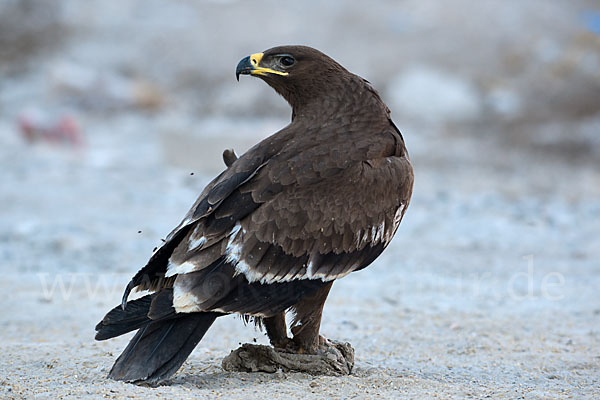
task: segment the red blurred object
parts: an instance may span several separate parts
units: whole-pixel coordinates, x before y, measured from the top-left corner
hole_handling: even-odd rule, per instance
[[[63,115],[58,120],[50,122],[41,119],[27,114],[19,116],[18,122],[19,130],[26,140],[31,143],[41,141],[57,145],[68,145],[81,148],[84,144],[83,134],[78,123],[74,117],[70,115]]]

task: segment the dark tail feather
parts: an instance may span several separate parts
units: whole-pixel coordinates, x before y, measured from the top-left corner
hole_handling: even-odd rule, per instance
[[[140,328],[151,321],[148,315],[152,300],[151,295],[147,295],[139,299],[128,302],[127,306],[124,310],[120,305],[111,310],[95,328],[97,332],[95,338],[97,340],[104,340],[112,338]]]
[[[109,374],[109,378],[130,382],[146,382],[150,384],[157,384],[173,375],[188,357],[217,317],[222,314],[209,312],[205,313],[180,314],[175,318],[150,322],[140,329],[132,339],[126,348],[116,361]]]

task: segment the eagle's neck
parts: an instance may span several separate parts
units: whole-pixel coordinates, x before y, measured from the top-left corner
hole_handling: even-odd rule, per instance
[[[304,94],[301,90],[288,95],[281,93],[292,107],[292,121],[298,118],[324,121],[330,119],[346,119],[355,121],[367,118],[371,120],[375,118],[388,119],[389,111],[377,93],[368,82],[358,76],[349,73],[344,75],[344,79],[329,79],[325,81],[317,82],[311,86],[320,88]]]

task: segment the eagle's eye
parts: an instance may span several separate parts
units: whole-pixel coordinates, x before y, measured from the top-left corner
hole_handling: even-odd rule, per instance
[[[295,62],[295,59],[291,56],[287,55],[281,57],[280,62],[283,66],[288,67],[292,66]]]

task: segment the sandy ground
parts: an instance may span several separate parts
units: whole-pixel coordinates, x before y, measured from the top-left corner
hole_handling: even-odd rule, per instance
[[[63,1],[57,29],[49,11],[6,29],[9,12],[0,13],[0,43],[5,55],[19,37],[31,46],[29,55],[13,45],[11,58],[0,58],[0,259],[0,397],[5,398],[412,398],[600,398],[600,147],[599,77],[600,21],[593,1],[526,1],[514,3],[455,1],[453,8],[441,2],[377,1],[368,8],[332,0],[313,14],[300,5],[287,8],[272,0],[261,3],[232,1],[175,2],[123,0],[123,9],[101,2]],[[285,42],[310,44],[325,50],[380,89],[406,139],[417,178],[412,203],[392,244],[372,266],[335,283],[325,308],[322,335],[354,344],[356,354],[355,373],[346,377],[316,377],[295,373],[228,373],[220,367],[221,359],[241,343],[268,343],[263,333],[234,316],[219,319],[168,385],[150,388],[110,381],[105,376],[130,336],[95,343],[93,326],[119,301],[125,283],[148,259],[156,245],[178,223],[208,180],[223,167],[219,153],[228,146],[241,151],[285,124],[290,110],[258,80],[234,81],[234,64],[247,53]],[[29,145],[19,134],[17,120],[28,112],[50,122],[66,113],[75,116],[87,143],[79,149],[40,141]],[[265,22],[255,33],[246,30],[248,19]]]

